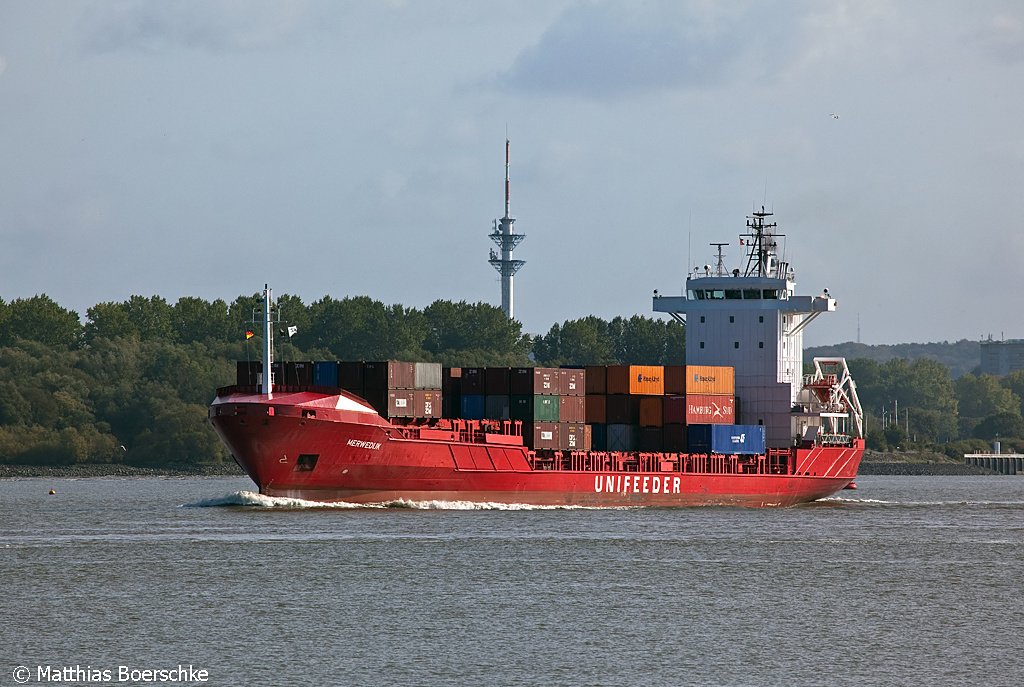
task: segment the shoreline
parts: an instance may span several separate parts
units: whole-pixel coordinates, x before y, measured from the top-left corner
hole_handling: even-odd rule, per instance
[[[117,464],[91,463],[57,466],[33,465],[16,465],[0,464],[0,480],[22,478],[91,478],[114,477],[246,477],[245,473],[233,463],[213,465],[172,465],[160,467],[143,467]]]

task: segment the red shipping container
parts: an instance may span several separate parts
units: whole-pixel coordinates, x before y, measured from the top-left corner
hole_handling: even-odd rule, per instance
[[[664,396],[663,405],[663,420],[665,424],[679,424],[681,425],[686,423],[686,397],[683,395]]]
[[[586,421],[586,396],[563,396],[560,398],[559,411],[559,421],[567,423],[582,423]]]
[[[606,388],[606,366],[586,366],[585,371],[585,390],[587,395],[603,395],[607,393]]]
[[[686,424],[735,424],[735,405],[733,396],[697,394],[688,394],[686,398]]]
[[[585,422],[589,424],[604,424],[607,422],[606,415],[606,396],[602,395],[589,395],[585,397]]]
[[[639,425],[647,427],[661,427],[663,424],[663,397],[659,396],[644,396],[639,398]]]
[[[583,396],[585,393],[585,370],[573,368],[563,368],[559,370],[559,382],[560,394],[564,396]]]

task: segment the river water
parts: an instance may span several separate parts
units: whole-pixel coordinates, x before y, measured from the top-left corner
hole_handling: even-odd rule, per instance
[[[1024,477],[866,477],[834,499],[789,509],[480,509],[464,504],[419,504],[415,507],[329,507],[257,496],[244,478],[21,479],[0,481],[0,687],[23,681],[89,684],[353,685],[1024,685]]]

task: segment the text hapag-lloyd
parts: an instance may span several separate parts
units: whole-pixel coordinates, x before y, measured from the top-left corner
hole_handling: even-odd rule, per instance
[[[650,376],[639,373],[637,375],[637,383],[653,383],[655,384],[660,382],[661,378],[657,376]]]
[[[681,478],[677,476],[643,475],[623,475],[596,475],[594,483],[596,493],[621,493],[680,494]]]

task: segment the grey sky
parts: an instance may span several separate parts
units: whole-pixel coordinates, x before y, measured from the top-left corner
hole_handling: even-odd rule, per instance
[[[754,204],[774,208],[803,294],[829,287],[841,311],[811,325],[807,344],[855,340],[858,314],[866,343],[952,340],[990,334],[1024,338],[1024,293],[1019,284],[1024,252],[1024,7],[1018,1],[598,2],[269,2],[210,0],[191,2],[7,2],[0,3],[0,296],[7,300],[44,293],[82,314],[95,302],[124,300],[133,294],[231,299],[270,282],[276,291],[304,297],[363,295],[420,308],[437,299],[501,302],[497,275],[487,262],[491,221],[502,214],[504,130],[512,138],[512,208],[518,230],[529,235],[515,256],[528,262],[516,279],[516,315],[532,333],[576,316],[650,314],[651,292],[679,293],[687,266],[710,261],[710,242],[730,241],[729,266],[739,263],[738,234]]]

